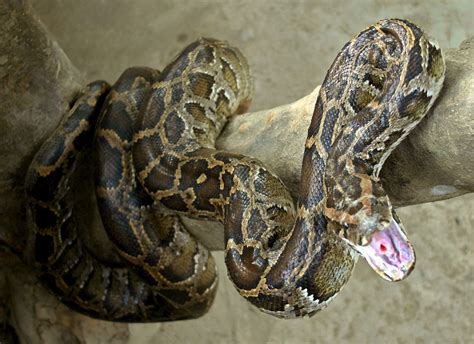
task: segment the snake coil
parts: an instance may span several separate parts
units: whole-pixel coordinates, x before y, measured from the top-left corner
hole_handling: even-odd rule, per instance
[[[300,191],[296,206],[282,181],[256,159],[215,149],[214,143],[230,116],[244,112],[250,103],[253,87],[247,62],[240,52],[226,43],[211,39],[201,39],[189,45],[161,72],[148,68],[128,68],[111,88],[103,81],[88,85],[62,122],[42,146],[30,165],[26,180],[28,220],[30,225],[29,256],[43,283],[67,306],[93,317],[117,321],[164,321],[197,317],[205,313],[212,303],[217,287],[216,267],[210,253],[187,232],[176,215],[162,209],[189,216],[223,222],[225,232],[225,258],[230,277],[240,294],[263,311],[281,317],[296,317],[310,315],[325,307],[347,282],[360,253],[383,278],[394,280],[403,279],[413,268],[415,256],[404,230],[379,180],[379,172],[390,153],[429,110],[441,88],[444,76],[444,60],[438,47],[429,41],[419,28],[405,20],[381,20],[369,27],[345,45],[328,71],[317,99],[305,146]],[[70,196],[71,180],[81,152],[87,152],[93,141],[96,166],[96,192],[104,228],[125,266],[114,266],[102,261],[86,248],[79,238],[74,203]]]

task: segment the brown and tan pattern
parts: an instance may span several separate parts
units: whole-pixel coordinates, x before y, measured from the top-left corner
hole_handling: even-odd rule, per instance
[[[440,50],[430,42],[416,26],[404,20],[384,20],[366,29],[344,46],[331,67],[321,88],[306,142],[299,197],[296,206],[280,179],[255,159],[214,149],[214,143],[229,117],[247,109],[252,93],[252,82],[246,61],[238,50],[220,41],[201,39],[190,45],[160,73],[147,68],[133,68],[126,71],[109,92],[103,83],[91,84],[63,122],[33,160],[27,177],[28,207],[32,233],[30,243],[31,259],[40,271],[40,278],[62,301],[78,311],[103,319],[127,321],[173,320],[199,316],[209,309],[217,286],[214,263],[206,249],[192,238],[168,209],[191,217],[222,221],[225,227],[226,261],[230,277],[241,295],[265,312],[282,317],[312,315],[327,305],[348,281],[359,252],[385,279],[396,280],[405,277],[414,266],[414,254],[401,225],[379,181],[378,174],[385,160],[394,148],[424,116],[440,90],[444,74],[444,63]],[[97,161],[97,197],[104,226],[126,267],[115,267],[96,259],[77,239],[72,204],[68,195],[69,181],[78,154],[87,147],[100,109],[100,117],[96,131],[95,153]]]
[[[112,88],[106,100],[97,126],[95,148],[97,162],[96,179],[98,204],[104,226],[118,253],[134,268],[135,272],[172,306],[171,310],[159,318],[154,315],[147,315],[147,320],[173,320],[196,317],[207,311],[214,298],[217,285],[216,270],[213,260],[207,249],[195,240],[183,227],[177,215],[164,214],[158,203],[149,197],[137,181],[132,161],[132,139],[137,127],[140,108],[151,92],[151,87],[159,77],[159,72],[146,68],[131,68],[126,70]]]

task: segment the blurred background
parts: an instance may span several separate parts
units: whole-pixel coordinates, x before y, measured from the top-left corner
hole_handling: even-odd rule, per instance
[[[437,40],[442,48],[455,48],[474,31],[474,5],[472,0],[458,1],[395,1],[385,0],[363,1],[251,1],[93,0],[85,1],[63,0],[31,0],[34,10],[78,69],[83,72],[86,80],[103,79],[113,83],[126,67],[141,65],[162,69],[179,50],[200,36],[212,37],[227,40],[240,48],[248,59],[255,79],[255,97],[250,111],[265,109],[291,102],[308,94],[321,83],[328,68],[343,44],[364,28],[382,18],[396,17],[410,19]],[[402,208],[399,212],[417,252],[417,267],[406,281],[390,284],[377,277],[361,259],[351,280],[344,290],[326,310],[309,319],[285,321],[261,313],[239,296],[227,278],[222,252],[215,252],[220,275],[220,285],[216,301],[208,314],[200,319],[181,322],[129,325],[129,332],[120,325],[92,320],[75,325],[88,343],[399,343],[474,343],[474,262],[474,194],[446,201]]]

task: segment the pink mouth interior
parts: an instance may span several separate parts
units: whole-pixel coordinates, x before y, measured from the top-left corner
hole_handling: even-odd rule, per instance
[[[365,246],[357,246],[356,248],[359,252],[367,261],[372,268],[382,277],[390,281],[398,281],[406,278],[413,269],[415,262],[415,253],[411,243],[407,240],[406,236],[398,224],[393,219],[389,226],[385,229],[374,233],[369,244]]]

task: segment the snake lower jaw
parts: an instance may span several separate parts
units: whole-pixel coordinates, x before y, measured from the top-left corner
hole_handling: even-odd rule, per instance
[[[416,258],[414,249],[412,245],[408,240],[401,226],[393,219],[389,226],[383,230],[377,231],[372,235],[370,242],[366,245],[358,245],[354,247],[366,260],[371,268],[380,276],[384,279],[392,282],[404,280],[414,269]]]

